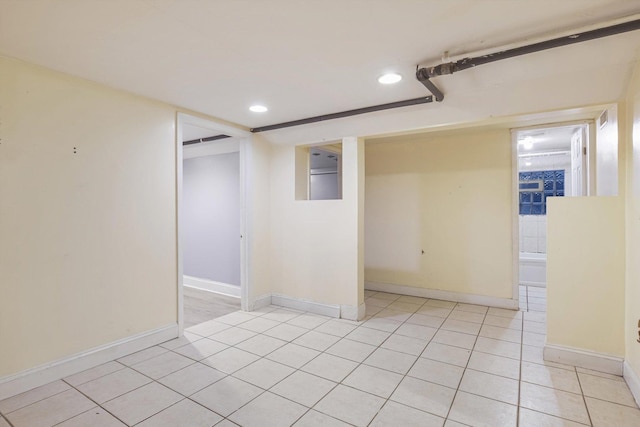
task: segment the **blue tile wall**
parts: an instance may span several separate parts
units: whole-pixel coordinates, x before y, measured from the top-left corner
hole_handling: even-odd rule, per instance
[[[551,170],[549,171],[531,171],[519,173],[519,187],[520,191],[519,196],[519,211],[520,215],[546,215],[546,201],[548,197],[556,197],[565,195],[564,190],[565,170]]]

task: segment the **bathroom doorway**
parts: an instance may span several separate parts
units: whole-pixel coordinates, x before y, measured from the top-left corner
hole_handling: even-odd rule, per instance
[[[589,122],[583,122],[514,130],[514,137],[517,143],[517,169],[519,240],[519,285],[546,288],[547,218],[547,200],[551,197],[565,197],[586,196],[588,191],[589,153]]]

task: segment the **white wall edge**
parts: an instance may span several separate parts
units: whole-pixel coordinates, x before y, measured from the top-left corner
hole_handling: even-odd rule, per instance
[[[546,282],[542,282],[528,281],[521,280],[520,283],[520,285],[532,286],[533,287],[546,288]]]
[[[267,294],[257,298],[251,303],[250,303],[248,307],[248,311],[252,311],[260,309],[260,308],[268,306],[272,304],[272,296],[271,294]]]
[[[637,373],[633,370],[627,361],[625,359],[623,366],[623,376],[634,398],[637,405],[640,406],[640,378]]]
[[[339,318],[341,314],[341,307],[338,305],[327,304],[301,299],[279,294],[271,294],[271,304],[293,309],[330,317]]]
[[[365,290],[385,292],[434,299],[488,306],[498,308],[517,310],[519,309],[519,303],[517,299],[512,299],[462,293],[431,289],[377,282],[365,281]]]
[[[365,302],[357,306],[347,305],[340,305],[340,317],[344,319],[350,320],[357,321],[364,319],[366,311],[366,307]]]
[[[623,358],[581,349],[551,344],[546,344],[544,348],[544,360],[559,363],[580,367],[619,376],[623,376]]]
[[[138,334],[55,361],[0,379],[0,401],[32,389],[94,367],[178,337],[178,323]]]
[[[194,288],[233,297],[240,297],[241,288],[238,286],[230,284],[203,279],[185,275],[183,281],[184,286],[188,286]]]

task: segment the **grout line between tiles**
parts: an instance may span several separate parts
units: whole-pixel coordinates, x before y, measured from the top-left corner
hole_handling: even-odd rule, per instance
[[[593,422],[591,416],[588,405],[587,406],[586,398],[584,394],[584,390],[583,390],[581,382],[580,377],[577,373],[577,371],[574,367],[574,371],[576,375],[580,389],[581,393],[582,400],[585,406],[585,409],[587,413],[589,420],[590,425],[593,426]]]

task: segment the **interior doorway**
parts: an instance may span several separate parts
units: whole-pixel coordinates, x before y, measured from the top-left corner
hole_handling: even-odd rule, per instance
[[[517,148],[517,188],[519,276],[518,283],[523,286],[546,287],[547,217],[547,200],[551,197],[566,197],[587,196],[589,188],[589,149],[590,125],[587,121],[514,130],[514,137]]]
[[[244,166],[248,133],[225,125],[185,114],[179,114],[177,122],[177,178],[178,222],[178,319],[181,332],[185,328],[246,307],[247,296],[246,253],[245,185]]]

